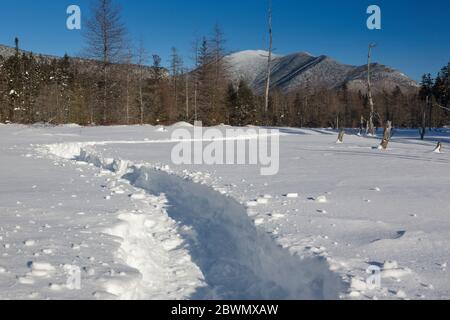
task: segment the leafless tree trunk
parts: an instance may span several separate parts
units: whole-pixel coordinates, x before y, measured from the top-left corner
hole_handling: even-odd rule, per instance
[[[424,140],[426,132],[426,126],[427,116],[426,116],[428,108],[429,108],[429,96],[427,96],[425,106],[422,107],[422,125],[420,133],[421,135],[421,140]]]
[[[189,73],[186,69],[185,76],[185,86],[186,84],[185,91],[185,95],[186,113],[186,121],[189,122],[189,86]]]
[[[371,57],[372,49],[377,45],[373,44],[370,44],[369,47],[368,54],[367,75],[368,93],[368,97],[370,109],[370,113],[368,127],[368,133],[373,136],[375,135],[374,118],[374,114],[375,114],[373,98],[372,94],[371,73]]]
[[[360,121],[360,126],[359,135],[362,136],[364,131],[364,126],[365,120],[363,116],[361,116]]]
[[[392,123],[391,121],[387,121],[384,131],[384,136],[382,141],[380,145],[380,149],[386,150],[390,141],[391,137]]]
[[[88,57],[102,62],[103,90],[102,100],[103,114],[103,122],[107,123],[108,100],[109,74],[109,65],[112,63],[120,62],[124,59],[125,40],[126,30],[121,21],[121,9],[114,4],[112,0],[97,0],[92,9],[92,15],[86,24],[84,36],[86,40],[87,44],[85,51]]]
[[[138,87],[139,101],[140,123],[142,125],[144,124],[145,116],[145,110],[143,92],[144,78],[144,74],[145,62],[147,59],[147,53],[146,53],[143,41],[141,39],[138,52],[138,62],[137,60],[139,70],[138,75]]]
[[[265,98],[265,104],[264,111],[266,115],[267,115],[269,107],[270,89],[271,81],[271,67],[272,61],[273,39],[272,17],[272,0],[269,0],[268,16],[269,38],[269,52],[268,56],[267,73],[266,79]]]
[[[133,58],[133,54],[131,49],[128,49],[128,53],[127,53],[125,69],[126,77],[126,81],[125,85],[126,87],[125,91],[126,96],[125,99],[126,119],[126,124],[129,125],[130,123],[130,90],[132,66]]]
[[[338,144],[342,144],[344,142],[345,130],[343,129],[341,129],[338,136],[338,139],[336,143]]]
[[[195,69],[193,73],[194,89],[194,121],[198,120],[197,112],[198,104],[198,77],[199,57],[199,40],[195,39],[193,46],[194,58],[193,56],[195,67]]]

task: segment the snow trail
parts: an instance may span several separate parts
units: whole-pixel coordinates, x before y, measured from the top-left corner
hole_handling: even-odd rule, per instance
[[[163,204],[163,212],[179,225],[173,227],[184,241],[172,242],[171,246],[164,248],[164,242],[159,242],[155,239],[149,240],[142,218],[121,214],[122,225],[111,232],[123,239],[120,258],[140,272],[143,276],[137,284],[135,278],[130,286],[109,284],[109,291],[122,299],[152,297],[146,288],[153,285],[151,292],[158,291],[158,277],[151,274],[150,261],[157,259],[157,255],[151,254],[152,247],[159,247],[160,253],[177,249],[187,250],[193,263],[201,270],[206,287],[197,279],[195,292],[190,292],[187,298],[196,299],[338,299],[340,294],[346,290],[341,278],[330,270],[327,261],[322,257],[302,258],[294,256],[257,228],[248,215],[246,207],[232,198],[215,191],[207,186],[199,184],[148,165],[135,165],[127,161],[111,159],[103,159],[101,155],[90,149],[96,143],[86,145],[73,143],[48,146],[49,152],[60,157],[91,163],[100,168],[114,172],[117,180],[127,180],[132,186],[146,191],[148,197],[164,198],[168,202]],[[180,273],[182,262],[175,266]],[[135,294],[125,294],[125,292],[138,292]]]

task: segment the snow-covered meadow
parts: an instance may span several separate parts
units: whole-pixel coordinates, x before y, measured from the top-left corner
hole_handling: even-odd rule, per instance
[[[337,134],[331,130],[280,128],[280,169],[276,176],[262,176],[258,165],[173,165],[170,153],[176,144],[170,137],[176,128],[194,129],[183,123],[166,128],[147,126],[94,127],[64,126],[60,127],[0,125],[0,299],[355,299],[415,299],[450,298],[450,278],[446,267],[450,257],[450,200],[448,196],[450,157],[445,148],[450,139],[450,132],[432,132],[423,143],[415,130],[395,131],[389,150],[375,150],[380,139],[347,135],[343,144],[336,144]],[[379,267],[381,280],[379,288],[369,288],[366,282],[367,268]],[[432,153],[437,141],[444,142],[443,153]],[[80,283],[71,281],[79,276]]]

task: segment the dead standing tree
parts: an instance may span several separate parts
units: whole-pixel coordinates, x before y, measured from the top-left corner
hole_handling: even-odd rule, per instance
[[[390,141],[391,137],[392,126],[392,122],[391,121],[387,121],[384,131],[384,134],[383,139],[380,145],[379,149],[386,150]]]
[[[422,108],[422,122],[420,131],[421,139],[422,140],[426,139],[425,138],[426,130],[427,118],[426,113],[427,115],[427,110],[429,110],[430,106],[429,100],[430,101],[429,97],[427,94],[425,104]]]
[[[139,99],[138,97],[139,103],[139,114],[140,125],[144,125],[145,116],[144,95],[143,97],[144,84],[144,80],[145,64],[147,61],[148,57],[143,40],[141,40],[140,43],[137,55],[138,73],[138,89]]]
[[[272,60],[273,42],[273,38],[272,17],[272,0],[269,0],[268,15],[269,38],[269,45],[268,60],[267,69],[266,80],[265,97],[265,101],[264,112],[266,117],[267,117],[269,106],[270,91],[271,79],[271,68]]]
[[[376,45],[372,43],[369,46],[368,55],[367,74],[368,96],[368,100],[370,108],[370,113],[368,125],[368,134],[372,136],[376,135],[375,134],[374,119],[375,112],[374,108],[374,104],[372,92],[371,73],[371,59],[372,49],[377,46]]]

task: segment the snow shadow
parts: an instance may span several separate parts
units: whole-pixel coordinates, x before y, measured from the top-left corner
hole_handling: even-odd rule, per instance
[[[165,194],[168,201],[166,209],[171,218],[180,223],[180,232],[184,238],[193,260],[201,270],[208,287],[199,288],[191,299],[257,300],[278,299],[337,299],[346,288],[341,278],[329,270],[329,266],[325,259],[319,257],[300,259],[279,246],[267,235],[258,230],[246,212],[246,208],[233,199],[223,195],[206,186],[160,171],[145,167],[135,168],[124,177],[134,186],[155,195]]]

